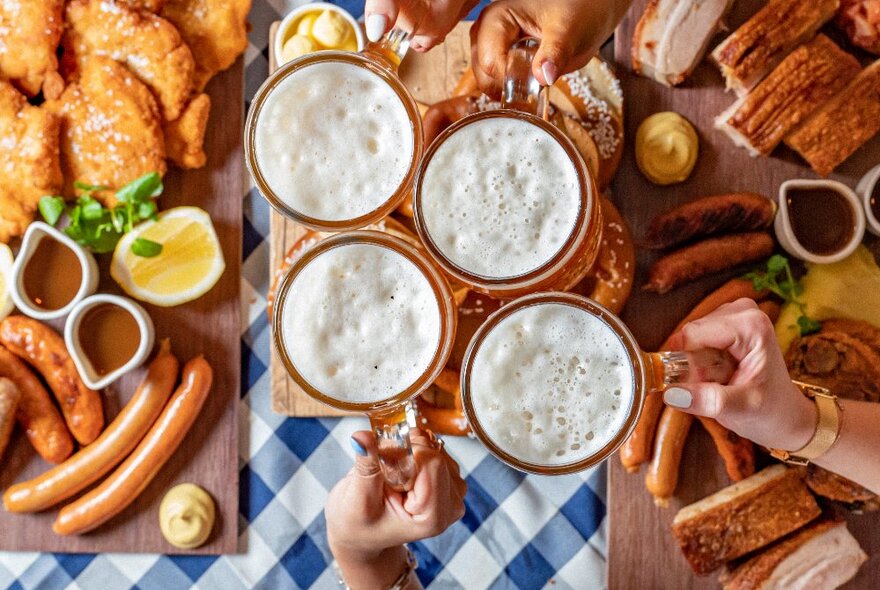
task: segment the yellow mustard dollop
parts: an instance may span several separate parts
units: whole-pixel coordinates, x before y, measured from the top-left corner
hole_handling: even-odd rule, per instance
[[[635,147],[637,164],[644,175],[652,182],[659,185],[668,185],[684,181],[689,177],[696,163],[699,150],[699,142],[697,134],[691,123],[678,113],[668,111],[653,114],[642,122],[637,131]]]
[[[195,548],[203,544],[208,538],[212,530],[215,518],[215,505],[213,499],[203,488],[191,483],[184,483],[171,488],[162,499],[159,510],[159,518],[161,531],[168,542],[177,547],[189,549]]]

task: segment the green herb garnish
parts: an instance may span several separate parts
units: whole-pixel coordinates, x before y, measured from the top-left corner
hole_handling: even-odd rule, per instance
[[[64,230],[73,240],[97,253],[104,253],[112,251],[122,236],[140,222],[155,219],[157,215],[157,208],[153,199],[161,194],[163,186],[159,173],[151,172],[136,179],[116,191],[117,205],[109,209],[94,197],[92,193],[109,190],[106,187],[75,182],[74,187],[81,191],[80,195],[72,205],[67,205],[62,197],[54,196],[43,196],[39,202],[39,211],[49,225],[55,225],[66,210],[71,223]],[[158,255],[161,251],[161,245],[152,241],[138,239],[132,246],[132,250],[136,255],[149,257]],[[135,243],[143,241],[149,244],[135,247]]]
[[[135,255],[148,258],[158,256],[162,251],[163,246],[159,243],[148,239],[139,237],[134,240],[131,246],[131,250]]]
[[[757,270],[747,274],[742,278],[752,281],[753,286],[756,291],[767,290],[783,299],[783,300],[796,306],[800,312],[797,322],[801,335],[807,335],[818,331],[821,327],[821,323],[809,317],[806,312],[806,304],[798,298],[803,292],[803,288],[799,281],[795,280],[791,271],[788,259],[781,255],[773,255],[766,261],[766,270]]]

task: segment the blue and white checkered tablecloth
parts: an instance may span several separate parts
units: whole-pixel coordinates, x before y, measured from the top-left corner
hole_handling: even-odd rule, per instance
[[[270,331],[264,311],[269,278],[269,207],[254,188],[244,198],[244,242],[241,292],[243,312],[242,343],[242,398],[240,404],[240,460],[239,555],[178,557],[149,554],[72,554],[0,553],[0,589],[110,589],[173,590],[191,587],[214,590],[313,588],[338,588],[326,540],[323,506],[327,492],[352,464],[353,454],[347,439],[353,431],[368,426],[365,419],[291,419],[273,413],[270,408]],[[474,440],[446,437],[447,449],[459,462],[469,487],[465,516],[442,535],[413,545],[420,562],[418,575],[425,586],[432,589],[480,588],[601,588],[605,586],[606,473],[604,466],[578,475],[554,478],[523,475],[499,463]],[[251,98],[267,74],[268,26],[302,0],[255,0],[250,19],[252,30],[246,55],[245,96]],[[363,12],[363,0],[336,1],[358,17]]]

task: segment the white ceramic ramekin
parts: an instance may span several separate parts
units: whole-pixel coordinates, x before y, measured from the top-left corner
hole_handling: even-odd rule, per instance
[[[98,266],[92,254],[61,231],[43,222],[33,222],[29,226],[24,236],[21,248],[12,268],[11,295],[16,307],[24,314],[38,320],[50,320],[66,316],[83,299],[96,291],[99,279]],[[72,250],[79,261],[82,279],[78,291],[68,304],[56,310],[47,310],[36,305],[26,293],[23,282],[25,268],[42,239],[54,239]]]
[[[826,264],[839,261],[850,255],[863,240],[866,222],[864,209],[861,202],[855,192],[847,186],[839,182],[831,180],[817,180],[793,179],[785,182],[779,187],[778,210],[774,224],[775,233],[779,242],[788,253],[802,260],[814,263]],[[816,189],[825,188],[836,192],[846,199],[852,210],[855,227],[852,238],[843,248],[834,254],[826,255],[818,255],[811,252],[802,246],[796,237],[790,221],[787,196],[788,191],[792,189]]]
[[[864,207],[867,225],[870,232],[880,237],[880,219],[874,216],[870,201],[875,188],[880,182],[880,163],[864,175],[861,179],[856,188],[856,192],[861,199]]]
[[[66,346],[84,383],[90,388],[96,390],[103,389],[123,375],[143,364],[153,347],[155,336],[154,325],[148,313],[138,304],[129,298],[106,294],[98,294],[83,299],[71,312],[65,326],[64,335]],[[134,317],[138,327],[140,340],[139,345],[131,359],[119,368],[103,376],[97,373],[83,351],[79,336],[79,325],[85,313],[92,308],[103,304],[115,305],[124,309]]]
[[[291,25],[299,19],[304,14],[315,11],[330,10],[335,12],[342,16],[349,24],[353,29],[356,37],[357,51],[363,51],[366,41],[364,33],[360,25],[348,11],[336,5],[326,2],[311,2],[298,7],[286,15],[279,25],[274,42],[274,54],[277,60],[281,58],[284,41],[288,38],[287,32]],[[284,64],[278,63],[278,67]]]

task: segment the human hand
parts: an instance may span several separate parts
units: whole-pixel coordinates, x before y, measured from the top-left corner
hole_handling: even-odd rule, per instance
[[[366,0],[364,12],[367,37],[371,41],[376,41],[396,24],[399,16],[403,23],[409,23],[406,29],[415,24],[415,34],[411,40],[410,47],[417,52],[424,52],[442,42],[446,36],[476,5],[479,0]]]
[[[715,383],[689,383],[671,387],[664,392],[664,402],[685,412],[713,418],[732,431],[761,445],[792,451],[802,448],[812,437],[818,420],[815,405],[805,397],[791,380],[776,339],[772,323],[751,299],[741,299],[720,307],[711,314],[687,324],[669,339],[669,349],[689,351],[707,348],[726,350],[738,361],[738,367],[727,385]]]
[[[499,96],[507,63],[508,51],[513,43],[523,37],[535,37],[541,40],[532,68],[534,75],[543,86],[552,85],[559,76],[581,68],[592,58],[611,33],[628,8],[630,0],[545,0],[538,2],[531,0],[497,0],[484,8],[471,30],[472,65],[478,84],[483,91],[491,96]]]
[[[435,441],[434,436],[415,428],[410,434],[414,456],[419,469],[412,490],[402,493],[391,490],[385,484],[378,460],[376,440],[369,431],[359,431],[352,435],[352,444],[357,454],[354,468],[330,491],[325,509],[329,545],[347,581],[357,580],[365,587],[388,587],[402,571],[404,556],[402,544],[438,535],[463,516],[467,485],[461,477],[458,465]]]

